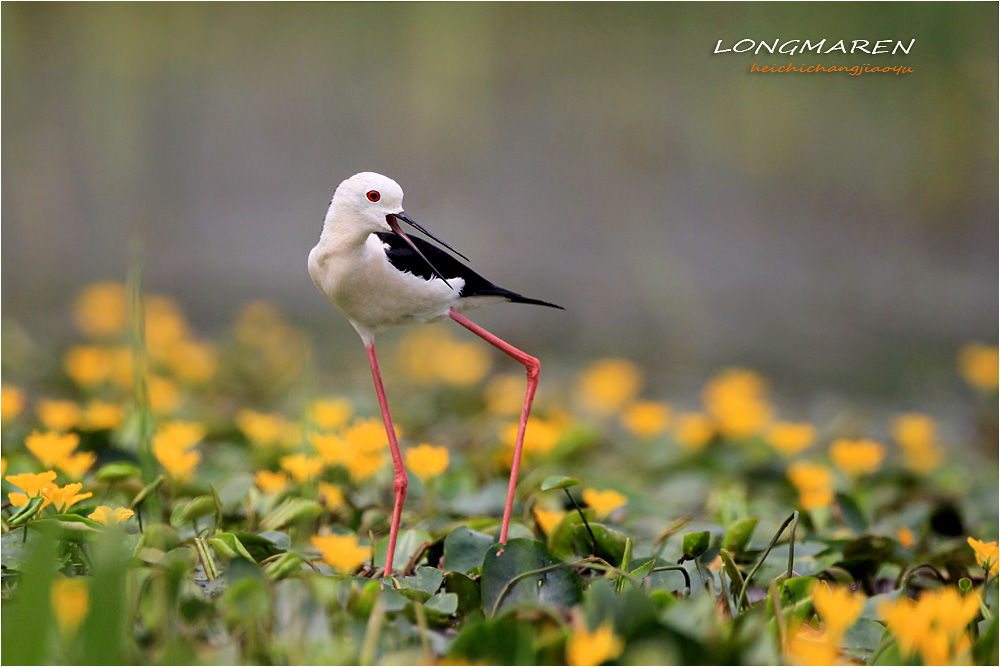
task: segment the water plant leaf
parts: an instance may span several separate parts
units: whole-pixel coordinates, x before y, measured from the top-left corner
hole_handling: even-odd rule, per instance
[[[316,501],[309,499],[293,497],[288,497],[261,519],[260,525],[265,531],[276,530],[283,527],[302,523],[313,520],[322,513],[323,507]]]
[[[582,586],[578,575],[568,567],[527,575],[560,564],[552,555],[544,544],[537,541],[520,538],[509,541],[505,546],[495,545],[490,548],[484,559],[481,592],[484,611],[490,615],[496,610],[526,602],[536,602],[540,604],[568,608],[580,601],[582,594]]]
[[[459,526],[445,536],[443,561],[442,566],[445,571],[467,573],[470,569],[482,566],[485,554],[494,542],[490,536],[472,530],[465,526]]]
[[[682,547],[682,556],[677,563],[682,563],[688,560],[692,560],[696,559],[702,555],[708,550],[711,539],[711,533],[708,531],[686,533],[683,538]]]
[[[759,516],[755,516],[740,520],[732,524],[727,530],[722,541],[721,547],[727,550],[735,556],[741,555],[749,542],[756,527],[759,521]]]
[[[554,475],[546,478],[542,483],[540,487],[540,491],[546,491],[556,489],[570,488],[578,485],[582,482],[578,478],[558,475]]]

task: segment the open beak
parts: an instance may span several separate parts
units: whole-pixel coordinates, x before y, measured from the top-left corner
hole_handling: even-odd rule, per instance
[[[393,232],[404,240],[426,263],[437,276],[450,288],[451,286],[443,275],[438,270],[416,246],[410,238],[403,232],[398,223],[398,219],[403,220],[423,233],[449,248],[449,246],[432,235],[406,216],[402,211],[401,213],[387,215],[386,220]]]

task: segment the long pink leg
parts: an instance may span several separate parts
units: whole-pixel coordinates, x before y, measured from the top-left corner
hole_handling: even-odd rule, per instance
[[[511,518],[520,461],[526,427],[538,381],[540,369],[539,360],[521,351],[482,328],[452,309],[449,313],[451,318],[525,366],[527,377],[527,386],[516,439],[506,503],[501,527],[500,544],[506,544],[509,524]]]
[[[366,344],[366,349],[383,418],[393,460],[394,470],[394,484],[395,500],[391,522],[384,576],[391,576],[394,553],[402,510],[406,495],[408,483],[408,479],[392,422],[374,348],[374,343]]]

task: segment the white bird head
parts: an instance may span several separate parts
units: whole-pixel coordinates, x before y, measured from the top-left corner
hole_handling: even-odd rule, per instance
[[[409,218],[402,207],[403,190],[393,179],[374,172],[361,172],[343,181],[336,189],[327,214],[326,224],[346,225],[364,233],[391,232],[402,238],[430,267],[447,285],[447,281],[398,225],[400,220],[404,222],[466,259],[462,254]]]

